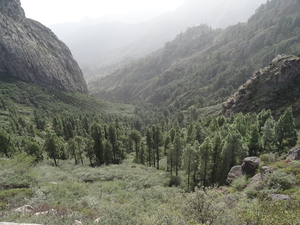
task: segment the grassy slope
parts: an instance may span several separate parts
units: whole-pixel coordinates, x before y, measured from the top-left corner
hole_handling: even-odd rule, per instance
[[[92,168],[86,165],[74,165],[73,161],[61,161],[59,167],[53,167],[52,162],[46,160],[42,163],[34,166],[30,164],[30,158],[21,155],[9,160],[0,160],[1,188],[6,183],[17,189],[0,190],[0,202],[1,212],[0,221],[8,221],[38,223],[50,225],[68,225],[79,219],[84,224],[93,224],[96,218],[100,218],[100,224],[179,224],[183,225],[194,224],[204,224],[206,220],[214,224],[299,224],[299,198],[297,194],[300,190],[298,186],[300,162],[294,162],[290,164],[279,162],[270,162],[271,156],[265,156],[263,164],[269,164],[275,169],[281,168],[276,173],[285,173],[281,181],[277,179],[277,184],[286,184],[294,182],[290,188],[281,192],[290,194],[295,200],[288,202],[266,202],[258,199],[276,187],[263,183],[263,189],[256,191],[244,187],[249,181],[237,182],[230,187],[222,187],[217,189],[211,188],[204,191],[199,189],[194,193],[183,193],[179,188],[167,187],[169,176],[165,172],[132,163],[133,156],[129,155],[122,165],[114,165]],[[33,205],[34,211],[26,215],[17,214],[11,210],[25,204]],[[44,211],[54,209],[53,213],[36,216],[32,213]],[[291,174],[297,178],[291,178]],[[270,178],[268,181],[275,181]]]
[[[10,114],[10,108],[15,108],[18,113],[28,117],[32,117],[34,109],[40,109],[48,112],[48,116],[65,111],[75,112],[98,113],[105,115],[132,116],[135,108],[131,105],[121,104],[112,104],[94,98],[84,94],[76,93],[70,93],[47,90],[39,86],[26,82],[20,80],[4,74],[0,73],[0,98],[1,104],[5,103],[9,106],[0,110],[0,125],[6,125]]]

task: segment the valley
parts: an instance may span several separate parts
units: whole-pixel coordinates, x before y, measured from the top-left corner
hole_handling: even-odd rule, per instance
[[[190,27],[167,40],[161,48],[151,46],[153,52],[147,55],[139,54],[120,63],[104,54],[112,69],[96,70],[99,76],[83,74],[67,46],[58,39],[52,31],[35,21],[26,18],[19,0],[0,0],[0,25],[4,23],[0,43],[0,101],[0,224],[5,222],[65,225],[70,224],[222,224],[255,224],[260,225],[275,224],[299,224],[300,189],[299,134],[300,121],[299,104],[299,62],[300,2],[296,0],[271,0],[259,6],[251,17],[246,21],[216,28],[205,24]],[[110,24],[101,24],[117,33],[135,36],[135,31],[118,23]],[[108,35],[97,41],[101,49],[110,52],[106,42],[113,37]],[[248,160],[258,162],[251,173],[242,170]],[[97,63],[98,58],[86,47],[95,64],[102,68],[107,62]],[[220,23],[230,10],[214,20]],[[226,9],[236,6],[229,0]],[[125,56],[116,51],[111,55]],[[278,196],[288,200],[273,200]],[[93,46],[96,42],[90,43],[98,55],[98,50]],[[116,47],[117,39],[111,45]],[[185,20],[178,15],[178,20]]]

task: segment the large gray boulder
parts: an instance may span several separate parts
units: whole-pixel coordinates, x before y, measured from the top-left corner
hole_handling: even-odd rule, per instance
[[[242,167],[240,166],[234,166],[234,168],[233,166],[228,174],[226,182],[227,181],[229,183],[230,183],[236,179],[243,176],[244,175],[242,171]]]
[[[250,176],[254,176],[257,168],[261,161],[259,157],[248,157],[243,160],[242,168],[243,174],[250,175]]]
[[[295,147],[291,149],[290,150],[287,156],[286,157],[287,159],[296,160],[300,160],[300,146],[296,146],[298,147]]]
[[[49,29],[40,23],[36,21],[26,18],[24,11],[21,7],[20,0],[0,0],[0,74],[2,73],[30,82],[52,89],[70,92],[76,92],[87,93],[87,87],[82,72],[67,46],[57,38],[55,34]]]

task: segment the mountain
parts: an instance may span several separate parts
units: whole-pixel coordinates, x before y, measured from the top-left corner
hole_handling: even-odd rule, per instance
[[[87,87],[82,72],[67,46],[57,38],[52,31],[38,22],[26,18],[24,11],[21,7],[20,0],[0,0],[0,37],[0,72],[49,88],[59,90],[70,92],[76,92],[87,93]]]
[[[300,2],[296,0],[281,1],[277,0],[272,0],[258,8],[253,16],[245,23],[239,23],[224,29],[213,29],[205,25],[194,27],[178,35],[172,42],[167,42],[163,48],[140,60],[135,61],[114,72],[109,76],[99,79],[89,83],[89,88],[92,94],[103,99],[112,101],[135,102],[147,102],[157,106],[171,106],[184,110],[194,105],[199,108],[221,104],[252,76],[255,71],[265,67],[279,54],[287,54],[298,55],[299,51],[300,13]]]
[[[56,25],[50,27],[70,48],[83,71],[86,77],[98,75],[102,76],[109,73],[117,67],[135,59],[150,53],[164,46],[165,43],[175,38],[177,34],[184,31],[189,27],[205,24],[216,28],[220,27],[223,28],[240,22],[244,22],[254,13],[256,8],[267,0],[243,0],[239,1],[231,0],[196,0],[189,0],[177,9],[163,14],[143,23],[133,24],[127,24],[122,21],[113,21],[108,18],[106,22],[95,24],[98,20],[90,21],[88,26],[84,21],[77,23]]]

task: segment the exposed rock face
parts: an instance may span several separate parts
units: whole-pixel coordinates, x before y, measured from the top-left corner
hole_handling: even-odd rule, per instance
[[[87,88],[81,71],[78,65],[67,46],[56,37],[52,31],[38,22],[26,18],[24,11],[21,7],[20,0],[0,0],[0,71],[7,74],[48,88],[70,92],[76,92],[87,93]]]
[[[286,157],[287,159],[296,160],[300,160],[300,147],[298,146],[296,147],[295,147],[291,149]]]
[[[247,175],[254,176],[257,168],[261,161],[259,157],[248,157],[243,160],[243,164],[240,166],[236,166],[232,167],[227,177],[227,182],[230,183],[236,179],[245,175]]]
[[[257,168],[261,161],[259,157],[248,157],[243,160],[242,169],[243,173],[248,175],[253,176],[255,175],[255,172]]]
[[[233,166],[228,174],[226,182],[227,181],[229,183],[230,183],[236,179],[243,176],[244,175],[242,169],[242,167],[240,166],[234,166],[234,168]]]
[[[298,89],[300,82],[300,58],[295,56],[278,55],[272,62],[269,67],[256,72],[253,74],[252,78],[239,88],[238,91],[225,102],[223,104],[223,109],[222,114],[228,116],[233,113],[244,112],[244,113],[251,112],[260,112],[263,108],[274,109],[286,108],[287,104],[293,105],[294,117],[300,116],[300,95]]]

